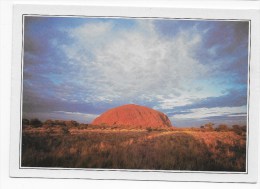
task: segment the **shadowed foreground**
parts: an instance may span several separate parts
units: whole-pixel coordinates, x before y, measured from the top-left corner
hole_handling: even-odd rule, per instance
[[[246,146],[245,137],[230,131],[222,132],[211,131],[203,132],[199,130],[170,130],[166,131],[140,130],[129,130],[109,129],[111,130],[72,128],[65,130],[61,127],[56,127],[55,129],[45,128],[28,128],[23,131],[22,146],[22,167],[55,167],[78,168],[101,168],[124,169],[144,169],[167,170],[183,170],[206,171],[245,171],[246,155]]]

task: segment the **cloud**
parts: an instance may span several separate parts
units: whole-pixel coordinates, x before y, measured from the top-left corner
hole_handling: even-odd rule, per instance
[[[209,122],[212,122],[217,125],[220,124],[234,125],[235,124],[242,125],[246,125],[247,121],[247,107],[245,106],[242,106],[238,107],[226,107],[204,108],[198,108],[185,111],[178,111],[174,113],[172,113],[169,117],[174,126],[197,126],[202,125]]]
[[[113,24],[107,23],[87,24],[69,31],[69,35],[73,34],[75,40],[75,44],[63,47],[68,59],[76,64],[80,64],[84,74],[80,75],[82,81],[86,83],[84,87],[92,97],[90,100],[98,101],[98,99],[116,100],[135,99],[144,96],[149,96],[170,94],[174,94],[193,79],[201,75],[206,71],[206,67],[200,64],[197,60],[193,58],[193,50],[197,47],[201,40],[201,36],[197,33],[184,32],[180,34],[173,40],[169,40],[161,38],[154,28],[153,21],[138,20],[135,29],[129,30],[114,28]]]
[[[191,104],[190,104],[184,107],[187,109],[202,108],[208,107],[206,108],[221,107],[238,107],[240,106],[247,105],[247,94],[244,92],[240,90],[231,90],[226,94],[221,96],[213,97],[209,97],[202,99],[197,100]],[[179,106],[175,108],[183,108]]]
[[[172,116],[171,117],[179,119],[201,119],[219,116],[226,116],[230,117],[245,116],[246,114],[246,106],[240,106],[238,107],[223,107],[205,108],[195,108],[185,112],[179,111],[181,112],[176,112],[176,114]]]
[[[158,102],[157,108],[165,112],[170,116],[176,116],[180,115],[180,117],[184,117],[188,115],[191,115],[191,119],[194,114],[194,112],[198,113],[195,115],[199,115],[201,116],[204,114],[200,112],[206,111],[210,114],[212,114],[211,110],[217,109],[224,110],[230,110],[226,112],[228,113],[229,111],[230,115],[234,115],[235,116],[232,111],[238,111],[234,113],[240,114],[238,113],[246,113],[247,111],[246,106],[247,108],[247,97],[246,93],[241,90],[231,90],[226,93],[222,95],[214,97],[210,97],[198,98],[196,96],[188,98],[186,97],[179,103],[175,100],[169,100],[162,98],[162,100]],[[219,114],[218,111],[214,111],[216,117]],[[211,115],[209,116],[213,116],[215,115]],[[243,109],[240,108],[243,107]]]

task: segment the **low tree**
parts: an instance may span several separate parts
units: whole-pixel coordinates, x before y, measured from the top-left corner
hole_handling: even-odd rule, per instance
[[[247,126],[245,125],[240,127],[242,128],[241,129],[245,132],[247,131]]]
[[[150,127],[148,127],[145,129],[149,132],[153,131],[154,130]]]
[[[68,127],[75,127],[79,126],[79,123],[73,120],[68,120],[70,121],[64,121],[65,125]]]
[[[55,120],[54,123],[55,126],[65,126],[65,121],[61,120]]]
[[[49,119],[50,120],[46,120],[44,123],[44,125],[50,126],[54,126],[55,124],[55,122],[54,121]]]
[[[246,126],[233,125],[232,127],[232,131],[239,135],[245,135],[246,133]]]
[[[216,131],[223,132],[228,131],[229,130],[228,126],[224,124],[220,124],[216,129]]]
[[[62,126],[62,131],[64,135],[69,135],[70,133],[69,129],[67,128],[69,127],[64,126],[63,128]]]
[[[24,118],[23,120],[22,118],[22,126],[25,127],[29,125],[30,121],[29,120]]]
[[[78,124],[80,125],[76,128],[81,129],[87,129],[89,126],[89,124],[85,124],[81,123],[82,124]]]
[[[208,122],[210,123],[206,123],[204,126],[204,128],[208,131],[213,131],[214,130],[213,125],[214,127],[214,123]]]
[[[33,127],[41,127],[42,125],[42,123],[39,119],[35,118],[30,120],[30,125]]]

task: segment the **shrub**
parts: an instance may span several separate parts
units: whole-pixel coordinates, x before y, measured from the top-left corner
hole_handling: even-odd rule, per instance
[[[247,126],[245,125],[240,128],[245,132],[247,131]]]
[[[55,122],[52,120],[46,120],[44,123],[44,125],[51,126],[55,125]]]
[[[79,124],[78,129],[84,129],[88,128],[89,125],[87,124],[81,124],[83,123]]]
[[[42,125],[42,123],[39,119],[35,118],[30,120],[30,125],[33,127],[41,127]]]
[[[245,171],[246,164],[246,138],[228,133],[223,133],[209,132],[206,136],[199,132],[193,132],[189,134],[182,132],[177,132],[169,133],[160,136],[160,133],[152,132],[84,132],[77,134],[70,135],[68,127],[63,126],[61,132],[57,132],[54,128],[47,133],[39,131],[33,133],[29,131],[23,132],[22,141],[22,165],[29,167],[55,167],[78,168],[92,168],[127,169],[143,169],[174,170],[217,171]]]
[[[79,126],[79,123],[73,120],[68,120],[70,121],[64,121],[64,124],[68,127],[74,127]]]
[[[214,131],[214,127],[213,129],[214,123],[208,122],[210,123],[206,123],[205,125],[200,126],[200,128],[203,132],[208,131]]]
[[[44,125],[51,126],[63,126],[72,127],[79,126],[79,123],[73,120],[66,121],[60,120],[49,120],[51,119],[47,120],[44,122]]]
[[[246,126],[233,125],[232,127],[232,131],[239,135],[245,135],[246,131]]]
[[[69,129],[67,128],[69,127],[62,127],[62,133],[65,135],[69,135],[70,133]]]
[[[210,123],[205,124],[204,127],[207,131],[213,131],[214,130],[213,125],[214,127],[214,123],[208,122]]]
[[[54,123],[54,125],[59,126],[65,126],[65,121],[61,120],[55,120]]]
[[[22,119],[22,124],[23,128],[24,126],[28,126],[30,122],[28,119]]]
[[[222,132],[227,131],[229,130],[227,125],[223,124],[220,124],[218,127],[217,129],[216,127],[216,131]]]

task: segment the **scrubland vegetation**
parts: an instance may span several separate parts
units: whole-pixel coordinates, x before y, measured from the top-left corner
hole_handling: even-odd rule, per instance
[[[150,128],[142,129],[123,129],[116,127],[98,126],[87,124],[80,124],[74,121],[48,120],[43,123],[37,119],[29,120],[23,119],[22,147],[22,166],[27,167],[55,167],[78,168],[139,169],[174,170],[213,171],[231,171],[242,172],[246,171],[246,127],[235,125],[231,127],[224,125],[215,126],[211,122],[198,128],[184,128],[154,129]]]

